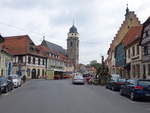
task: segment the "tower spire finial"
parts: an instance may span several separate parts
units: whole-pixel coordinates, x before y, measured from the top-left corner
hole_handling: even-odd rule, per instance
[[[43,40],[45,40],[45,36],[43,36]]]
[[[74,17],[73,20],[73,27],[75,23]]]
[[[128,3],[127,1],[127,5],[126,3],[127,7],[126,10],[126,14],[130,13],[129,12]]]

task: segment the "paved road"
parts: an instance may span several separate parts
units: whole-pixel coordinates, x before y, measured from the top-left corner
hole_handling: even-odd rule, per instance
[[[133,102],[131,101],[127,98],[121,96],[116,92],[111,91],[106,89],[105,88],[100,86],[78,85],[72,85],[70,80],[65,80],[52,81],[44,80],[29,80],[24,86],[13,91],[8,93],[8,94],[0,96],[0,113],[150,113],[150,102]]]

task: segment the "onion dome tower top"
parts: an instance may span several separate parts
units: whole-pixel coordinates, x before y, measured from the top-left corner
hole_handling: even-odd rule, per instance
[[[69,28],[69,33],[78,33],[77,30],[77,29],[74,25],[74,23],[70,29]]]

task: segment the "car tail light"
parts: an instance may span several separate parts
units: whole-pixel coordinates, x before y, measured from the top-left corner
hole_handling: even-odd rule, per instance
[[[144,88],[140,86],[135,86],[134,89],[137,89],[142,90]]]

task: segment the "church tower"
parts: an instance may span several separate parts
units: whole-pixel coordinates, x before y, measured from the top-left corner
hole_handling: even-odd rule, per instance
[[[77,29],[74,25],[74,23],[71,28],[69,30],[67,41],[67,54],[69,58],[73,61],[74,67],[74,71],[77,72],[78,71],[79,57],[79,32],[78,34]]]

